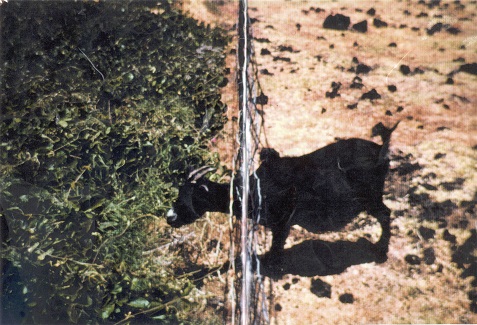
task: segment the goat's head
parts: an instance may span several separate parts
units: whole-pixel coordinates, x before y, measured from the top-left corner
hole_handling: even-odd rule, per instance
[[[180,227],[192,223],[203,215],[207,211],[209,196],[208,180],[204,178],[204,175],[215,169],[212,168],[206,166],[195,170],[190,173],[184,185],[180,186],[178,197],[173,206],[167,213],[167,223],[173,227]]]

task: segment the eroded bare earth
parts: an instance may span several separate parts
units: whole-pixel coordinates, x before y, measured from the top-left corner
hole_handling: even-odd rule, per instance
[[[261,85],[269,100],[265,108],[265,131],[262,144],[275,148],[282,155],[301,155],[333,142],[335,138],[359,137],[369,139],[371,127],[380,121],[389,126],[401,119],[401,123],[393,135],[391,150],[391,168],[386,187],[385,202],[392,210],[392,236],[387,262],[377,264],[369,254],[369,245],[379,237],[380,228],[376,221],[363,215],[342,232],[316,235],[295,227],[287,241],[283,271],[263,270],[271,290],[268,296],[272,324],[442,323],[477,323],[477,74],[477,1],[404,1],[249,1],[255,39],[254,44]],[[211,215],[182,232],[196,232],[196,242],[189,245],[204,248],[197,258],[205,265],[217,265],[227,260],[229,243],[227,216]],[[237,3],[216,1],[207,3],[193,1],[182,5],[199,19],[229,28],[236,22]],[[207,278],[203,289],[216,295],[210,302],[214,309],[223,310],[231,307],[224,297],[226,281],[215,275]],[[230,165],[236,124],[231,123],[212,147],[220,152],[225,164]],[[328,16],[338,14],[350,17],[349,27],[345,30],[325,29],[322,25]],[[237,114],[235,90],[231,84],[224,96],[231,117]],[[235,54],[230,54],[230,68],[234,70]]]

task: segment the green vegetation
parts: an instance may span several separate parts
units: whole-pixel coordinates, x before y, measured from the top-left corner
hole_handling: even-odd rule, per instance
[[[174,277],[174,265],[180,257],[169,257],[165,249],[163,263],[155,263],[141,256],[154,234],[164,241],[168,239],[164,229],[151,229],[150,225],[161,218],[175,197],[175,187],[190,167],[219,163],[207,150],[207,142],[223,127],[225,106],[221,101],[219,90],[226,84],[224,51],[229,39],[224,31],[201,24],[177,10],[171,2],[49,2],[11,2],[0,4],[1,17],[0,166],[0,197],[2,224],[9,226],[2,230],[3,288],[3,313],[16,320],[39,323],[79,323],[157,321],[162,323],[186,321],[205,299],[189,279]]]

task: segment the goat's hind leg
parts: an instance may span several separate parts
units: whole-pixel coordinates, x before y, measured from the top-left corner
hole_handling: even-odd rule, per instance
[[[389,245],[391,234],[390,226],[391,220],[391,210],[383,204],[380,209],[373,211],[372,215],[376,217],[381,226],[382,231],[381,236],[378,242],[374,245],[374,249],[376,256],[376,261],[383,264],[387,259],[387,254],[389,249]]]

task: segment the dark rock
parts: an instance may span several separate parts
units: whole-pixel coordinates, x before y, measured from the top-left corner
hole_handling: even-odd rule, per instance
[[[381,98],[381,95],[373,88],[372,90],[366,93],[365,93],[361,96],[361,100],[365,100],[368,99],[372,101],[372,100],[376,100]]]
[[[405,260],[408,264],[413,265],[419,265],[421,262],[421,260],[417,255],[409,254],[405,256]]]
[[[316,280],[312,280],[311,285],[310,291],[318,297],[331,298],[331,294],[332,290],[331,289],[331,285],[319,279],[314,279]]]
[[[376,10],[374,8],[370,8],[366,13],[371,16],[374,16],[376,14]]]
[[[428,190],[435,191],[438,189],[437,187],[429,184],[424,183],[422,184],[421,185],[421,186]]]
[[[390,92],[395,92],[397,91],[397,87],[394,85],[390,85],[389,84],[388,89]]]
[[[276,56],[277,57],[273,57],[273,61],[278,61],[291,62],[291,59],[286,57]]]
[[[392,42],[387,46],[390,47],[396,48],[397,47],[397,43],[393,42]]]
[[[282,306],[278,303],[276,303],[274,308],[276,312],[282,311]]]
[[[401,176],[407,175],[419,170],[423,168],[417,163],[411,164],[413,163],[408,163],[406,162],[397,167],[398,171],[398,175]]]
[[[386,110],[385,115],[388,116],[393,116],[392,112],[390,110]]]
[[[435,252],[433,248],[427,248],[426,250],[425,248],[423,255],[424,253],[424,263],[427,265],[431,265],[435,263],[436,259]]]
[[[362,83],[362,79],[360,77],[356,76],[353,80],[352,84],[350,86],[351,89],[360,89],[365,86]]]
[[[423,12],[420,13],[415,17],[420,18],[424,18],[429,16],[427,13]]]
[[[418,230],[419,234],[426,240],[428,240],[434,238],[436,231],[433,229],[422,226],[420,226]]]
[[[358,107],[358,103],[354,103],[356,104],[351,104],[347,105],[347,108],[351,110],[354,109],[356,109]]]
[[[350,24],[350,18],[341,14],[337,14],[335,15],[331,15],[327,16],[323,24],[323,27],[327,29],[343,30],[347,30]]]
[[[356,68],[356,74],[365,74],[369,73],[372,69],[371,67],[365,64],[360,63]]]
[[[297,31],[300,31],[301,27],[301,24],[297,23],[296,25]]]
[[[375,18],[374,20],[373,18],[373,25],[378,28],[387,27],[388,25],[387,23],[379,19]]]
[[[285,283],[283,286],[284,290],[289,290],[291,288],[291,284],[289,283]]]
[[[354,301],[354,296],[350,293],[346,293],[339,296],[339,300],[341,303],[348,304],[352,304]]]
[[[359,61],[357,57],[353,57],[352,62],[352,63],[357,64],[359,64]]]
[[[411,71],[412,70],[408,67],[410,66],[405,65],[401,65],[400,68],[400,72],[404,75],[409,75]]]
[[[283,45],[279,45],[278,48],[279,51],[282,52],[294,52],[293,48],[290,46]]]
[[[265,38],[255,38],[254,40],[259,43],[271,43],[269,39]]]
[[[451,191],[455,190],[462,189],[465,179],[463,178],[457,178],[452,182],[444,182],[440,184],[446,191]]]
[[[260,55],[271,55],[271,53],[268,49],[264,48],[262,50],[261,48]]]
[[[450,130],[448,127],[442,126],[435,129],[437,130],[435,131],[439,131]]]
[[[453,85],[454,83],[454,82],[453,78],[449,77],[449,79],[448,77],[445,83],[449,85]]]
[[[447,155],[444,153],[437,153],[434,157],[435,160],[440,159],[445,157]]]
[[[400,112],[404,110],[403,106],[398,106],[396,112]]]
[[[459,67],[459,71],[461,72],[465,72],[470,74],[477,75],[477,63],[467,63],[469,64],[464,64]]]
[[[332,91],[330,92],[326,92],[325,96],[327,97],[325,98],[330,98],[332,99],[336,97],[339,97],[340,95],[338,92],[341,87],[342,84],[339,82],[332,82],[331,87],[332,87]]]
[[[260,95],[255,98],[256,102],[256,104],[260,105],[264,105],[268,104],[268,96],[264,95],[266,94],[260,93]]]
[[[353,25],[352,28],[354,30],[358,32],[365,33],[367,32],[367,28],[368,28],[366,19],[365,21],[362,21]]]
[[[427,29],[427,34],[430,35],[434,35],[436,33],[441,31],[444,25],[443,24],[439,22],[439,23],[434,24],[431,28]]]
[[[326,111],[326,108],[322,108],[321,113],[322,114],[326,113],[327,109]]]
[[[423,70],[419,68],[415,68],[413,73],[416,74],[424,74],[424,70]]]
[[[269,72],[268,69],[261,69],[260,72],[261,74],[266,75],[273,76],[274,74]]]
[[[459,28],[454,27],[450,27],[446,29],[446,33],[447,32],[452,35],[456,35],[462,32],[461,31]]]

